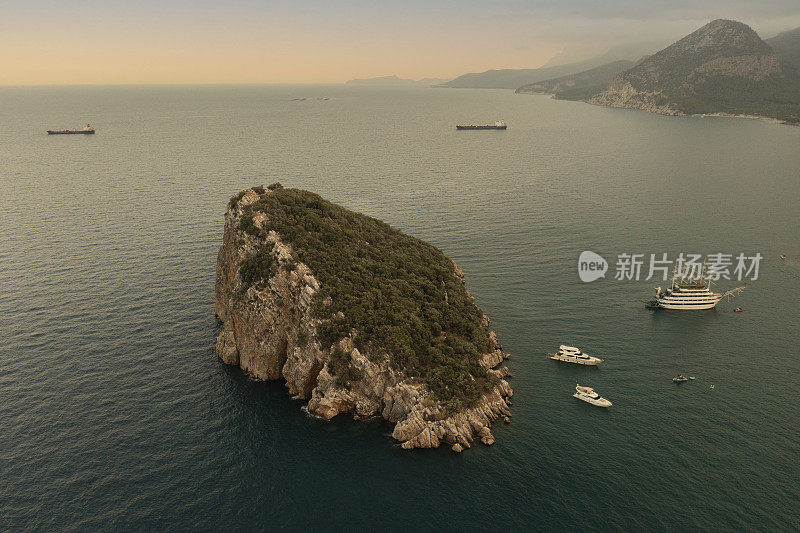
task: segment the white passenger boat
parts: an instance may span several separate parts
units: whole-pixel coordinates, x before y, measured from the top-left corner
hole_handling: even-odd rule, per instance
[[[576,385],[576,391],[573,396],[586,402],[601,407],[608,407],[613,404],[607,399],[603,398],[590,387],[583,387],[577,384]]]
[[[733,289],[724,293],[716,293],[711,291],[711,280],[707,273],[704,264],[699,277],[695,279],[679,278],[673,273],[672,283],[670,288],[663,291],[661,287],[657,287],[654,299],[644,305],[649,308],[657,308],[677,310],[701,310],[714,308],[724,297],[735,295],[745,289],[747,285]]]
[[[554,360],[584,365],[596,365],[602,362],[602,359],[585,354],[579,349],[575,347],[565,345],[561,345],[559,349],[555,354],[551,354],[550,358]]]

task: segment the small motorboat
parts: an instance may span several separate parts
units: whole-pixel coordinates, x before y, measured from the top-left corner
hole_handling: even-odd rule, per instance
[[[682,375],[678,375],[680,376],[675,377],[672,381],[677,383],[684,382],[689,380],[690,379]]]
[[[602,407],[608,407],[613,404],[607,399],[603,398],[590,387],[583,387],[577,384],[576,385],[576,391],[572,396],[591,404]]]
[[[733,308],[733,312],[742,312],[743,310],[743,308],[739,307],[734,309]]]
[[[781,254],[780,257],[782,260],[786,260],[787,257],[786,254]]]

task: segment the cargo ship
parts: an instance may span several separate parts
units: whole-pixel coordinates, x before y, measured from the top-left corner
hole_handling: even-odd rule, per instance
[[[494,130],[507,130],[507,124],[503,121],[496,121],[494,125],[457,125],[457,130],[485,130],[489,129]]]
[[[60,134],[95,134],[95,129],[88,124],[85,127],[79,130],[47,130],[47,133],[51,135]]]

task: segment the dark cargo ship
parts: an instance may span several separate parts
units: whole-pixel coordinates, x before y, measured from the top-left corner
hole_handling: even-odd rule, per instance
[[[95,134],[95,129],[88,124],[85,127],[79,130],[47,130],[47,133],[51,135],[60,134]]]
[[[498,121],[493,125],[457,125],[457,130],[485,130],[489,129],[494,130],[507,130],[507,124],[502,121]]]

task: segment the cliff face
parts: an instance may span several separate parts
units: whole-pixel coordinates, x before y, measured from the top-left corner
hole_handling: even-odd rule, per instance
[[[504,378],[509,375],[506,367],[495,369],[505,359],[494,332],[489,332],[490,350],[480,355],[479,363],[486,371],[486,386],[474,402],[454,410],[434,394],[423,376],[409,372],[395,361],[384,347],[370,344],[360,350],[355,345],[360,333],[352,329],[330,344],[320,332],[326,324],[344,318],[341,311],[328,318],[320,317],[319,306],[334,306],[323,285],[308,265],[297,259],[300,254],[279,234],[270,228],[270,214],[251,208],[273,191],[258,192],[250,189],[233,198],[226,213],[224,235],[216,266],[215,311],[224,324],[217,340],[216,353],[223,362],[239,366],[255,378],[266,380],[284,379],[290,393],[308,401],[308,411],[327,420],[343,412],[360,419],[380,416],[396,424],[392,435],[406,448],[434,448],[446,443],[458,452],[480,439],[485,445],[495,442],[490,427],[499,416],[510,416],[509,407],[512,390]],[[247,283],[248,269],[255,258],[268,266],[269,275],[257,283]],[[453,263],[450,276],[463,284],[463,273]],[[480,326],[488,331],[489,318],[485,316]]]
[[[606,90],[588,99],[590,103],[619,107],[637,108],[653,112],[671,115],[711,113],[748,114],[779,118],[794,122],[800,105],[800,87],[786,75],[776,53],[748,26],[739,22],[719,19],[708,24],[615,77]]]
[[[674,106],[661,90],[647,91],[638,89],[622,77],[615,77],[606,90],[588,99],[589,103],[606,106],[639,109],[655,113],[667,115],[681,115],[686,114]]]

